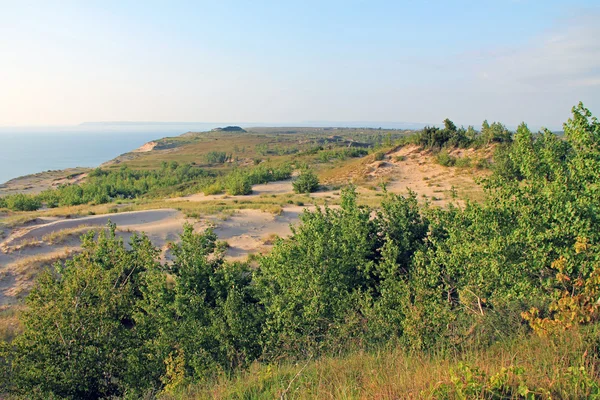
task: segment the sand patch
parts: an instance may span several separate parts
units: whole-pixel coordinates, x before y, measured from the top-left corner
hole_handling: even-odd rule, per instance
[[[226,255],[228,259],[243,260],[250,254],[258,252],[264,253],[272,247],[274,236],[285,237],[291,234],[290,226],[298,222],[300,214],[304,211],[305,207],[296,206],[284,207],[282,212],[278,215],[251,209],[238,210],[225,220],[212,216],[203,219],[195,225],[195,229],[201,231],[211,226],[221,241],[226,241],[229,245]]]
[[[158,144],[156,141],[151,141],[147,143],[132,151],[134,153],[140,153],[152,151]]]

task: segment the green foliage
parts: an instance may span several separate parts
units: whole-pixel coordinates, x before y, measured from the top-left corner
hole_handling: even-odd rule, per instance
[[[363,148],[355,147],[343,147],[343,148],[331,150],[322,150],[318,152],[319,160],[323,162],[328,162],[333,159],[344,160],[348,158],[353,158],[362,157],[368,154],[368,150]]]
[[[23,316],[24,332],[11,343],[12,351],[9,357],[11,390],[28,395],[38,393],[40,398],[52,395],[67,398],[97,398],[123,394],[126,390],[134,392],[149,384],[146,375],[152,375],[146,362],[148,355],[140,351],[141,340],[139,331],[134,321],[135,305],[140,296],[139,285],[145,270],[154,264],[157,253],[147,238],[135,236],[130,241],[131,249],[126,250],[121,240],[116,236],[112,225],[108,233],[102,232],[95,242],[92,233],[83,238],[84,252],[62,265],[56,265],[57,273],[44,272],[39,278],[37,286],[27,298],[28,309]]]
[[[203,193],[206,195],[214,195],[223,193],[224,189],[223,184],[220,182],[216,182],[210,185],[209,185],[204,188]]]
[[[472,163],[472,162],[471,158],[470,158],[466,156],[462,157],[457,157],[454,164],[457,167],[462,168],[466,168],[471,167]]]
[[[481,132],[476,131],[471,125],[466,129],[457,127],[451,120],[447,119],[443,121],[445,127],[441,128],[428,126],[418,133],[407,139],[407,142],[416,144],[431,149],[436,149],[458,147],[462,148],[471,147],[477,147],[494,143],[510,143],[512,140],[512,134],[505,126],[498,122],[494,122],[491,126],[487,121],[483,121]]]
[[[471,367],[467,364],[459,363],[458,368],[451,372],[451,382],[447,384],[443,384],[434,389],[431,395],[435,398],[455,398],[459,399],[482,398],[500,399],[505,398],[511,398],[534,399],[543,394],[548,395],[547,391],[530,389],[525,382],[524,375],[525,369],[512,366],[508,368],[503,368],[497,373],[491,376],[487,376],[484,372],[475,367]]]
[[[225,187],[227,194],[232,195],[247,195],[252,193],[252,183],[250,177],[246,174],[240,170],[236,170],[231,173],[227,177],[225,181]]]
[[[127,395],[131,399],[162,387],[172,389],[184,382],[214,374],[216,370],[230,370],[254,360],[260,354],[259,337],[263,316],[251,286],[252,271],[242,264],[224,264],[223,249],[217,242],[214,233],[195,234],[191,226],[186,225],[179,244],[173,247],[174,262],[166,267],[158,262],[159,253],[145,236],[133,236],[127,246],[115,235],[115,225],[94,240],[93,233],[83,236],[84,252],[63,265],[57,264],[55,273],[45,272],[39,277],[38,284],[27,298],[28,309],[22,316],[24,332],[11,343],[2,345],[3,369],[3,386],[14,393],[41,398],[104,398]]]
[[[259,155],[264,156],[268,155],[269,151],[269,147],[268,144],[264,143],[260,143],[262,144],[258,144],[255,146],[255,150]]]
[[[412,254],[420,247],[426,231],[426,222],[421,219],[414,194],[407,199],[395,196],[390,197],[375,220],[368,208],[358,206],[353,188],[342,191],[342,207],[338,210],[327,208],[303,214],[302,225],[295,229],[290,240],[277,242],[272,252],[261,260],[257,284],[267,317],[264,339],[268,349],[284,348],[288,355],[338,346],[366,334],[382,339],[400,335],[397,322],[403,312],[400,304],[404,283],[403,276],[409,270]],[[367,324],[358,317],[362,314],[372,316]]]
[[[216,151],[209,151],[205,156],[206,162],[210,164],[222,164],[226,162],[227,160],[232,158],[232,156],[227,154],[226,152]]]
[[[449,153],[445,149],[441,151],[440,151],[436,157],[436,160],[440,165],[448,167],[450,166],[454,166],[457,160],[456,157],[449,155]]]
[[[224,248],[217,243],[215,234],[210,231],[196,235],[189,224],[184,229],[180,243],[173,248],[174,262],[167,267],[158,267],[146,273],[141,290],[143,294],[139,312],[136,316],[138,323],[143,326],[151,340],[145,341],[145,351],[156,360],[157,375],[165,372],[163,361],[177,362],[185,380],[193,380],[213,374],[218,370],[227,370],[246,365],[260,355],[259,337],[262,320],[262,312],[253,294],[254,290],[250,285],[253,272],[241,263],[227,264],[223,261]],[[172,374],[163,375],[162,381],[168,386],[177,377]]]
[[[40,208],[42,205],[40,201],[36,196],[23,194],[19,194],[9,195],[0,198],[0,208],[7,208],[14,211],[34,211]]]
[[[458,147],[467,147],[473,143],[473,139],[469,138],[467,135],[475,137],[476,135],[472,129],[468,131],[463,128],[458,129],[454,123],[448,119],[444,119],[444,128],[441,129],[436,127],[426,127],[415,137],[416,143],[427,148]]]
[[[272,167],[268,165],[263,164],[258,166],[251,169],[246,173],[251,184],[262,184],[275,181],[285,180],[290,178],[293,171],[292,166],[288,163],[278,167]]]
[[[298,177],[292,182],[294,192],[299,193],[309,193],[313,192],[317,190],[319,186],[319,181],[317,175],[311,170],[307,169],[302,171]]]
[[[160,169],[147,171],[143,170],[134,170],[123,166],[117,171],[110,171],[97,168],[89,173],[86,181],[78,184],[63,185],[55,189],[49,189],[32,198],[39,203],[44,202],[48,207],[69,206],[91,203],[102,204],[118,199],[131,199],[143,196],[155,196],[167,194],[182,185],[203,184],[211,181],[211,175],[206,171],[188,164],[180,164],[176,162],[167,163],[165,161]]]
[[[480,139],[484,144],[489,144],[494,142],[501,143],[506,143],[512,141],[512,135],[508,129],[502,124],[498,122],[494,122],[490,126],[486,119],[482,124],[481,135]]]

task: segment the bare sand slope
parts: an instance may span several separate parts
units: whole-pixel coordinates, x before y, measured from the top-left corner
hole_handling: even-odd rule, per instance
[[[58,261],[68,258],[81,251],[80,235],[92,229],[100,229],[106,227],[109,220],[118,225],[118,235],[126,240],[131,236],[134,231],[146,233],[156,247],[161,248],[163,261],[168,257],[168,242],[176,241],[181,233],[186,219],[179,211],[172,209],[152,210],[93,216],[71,219],[64,219],[30,226],[26,226],[13,230],[6,240],[0,243],[0,305],[15,303],[30,290],[33,284],[33,278],[43,269]]]
[[[182,225],[183,221],[185,220],[179,211],[172,209],[160,209],[156,210],[136,211],[85,217],[70,219],[65,219],[18,229],[15,230],[5,241],[0,244],[0,247],[7,247],[26,240],[42,240],[44,236],[54,232],[76,228],[81,226],[100,227],[105,227],[110,220],[122,229],[142,231],[152,234],[168,234],[175,224]]]
[[[450,202],[461,205],[465,203],[462,199],[476,199],[482,195],[482,189],[476,184],[475,179],[477,175],[482,176],[484,172],[476,172],[473,168],[465,169],[444,167],[435,162],[432,155],[425,153],[416,146],[406,146],[396,151],[390,153],[386,162],[394,171],[393,178],[388,187],[389,191],[396,193],[405,192],[409,189],[421,196],[431,201],[433,205],[444,207]],[[473,156],[474,152],[470,150],[457,150],[450,154],[457,157]],[[452,190],[456,190],[459,199],[452,199]]]
[[[0,246],[0,305],[15,304],[31,289],[34,277],[42,270],[55,262],[69,258],[81,251],[80,235],[91,229],[100,229],[105,227],[109,220],[117,224],[118,229],[117,234],[126,240],[136,231],[146,233],[155,245],[162,250],[162,262],[171,261],[171,256],[169,242],[177,242],[187,220],[179,211],[172,209],[161,209],[60,220],[21,228],[14,231]],[[290,225],[297,223],[300,215],[306,208],[315,209],[312,207],[288,206],[278,215],[258,210],[239,210],[224,220],[215,216],[208,216],[193,225],[196,231],[203,231],[210,226],[220,239],[230,244],[225,257],[231,260],[243,260],[252,253],[267,251],[272,245],[275,236],[285,237],[291,233]],[[48,235],[66,232],[71,233],[57,242],[50,239]]]
[[[290,206],[283,209],[280,215],[276,215],[258,210],[246,209],[237,211],[225,220],[220,220],[215,217],[209,217],[202,220],[195,225],[196,230],[203,230],[210,226],[220,239],[228,242],[227,258],[240,260],[245,258],[250,254],[258,252],[263,253],[271,248],[274,237],[287,237],[291,232],[290,226],[297,223],[300,215],[306,208],[297,206]],[[307,207],[310,209],[315,207]]]

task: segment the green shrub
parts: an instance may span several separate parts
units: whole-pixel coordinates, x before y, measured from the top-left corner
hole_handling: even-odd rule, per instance
[[[221,164],[225,163],[228,159],[231,159],[231,155],[228,155],[227,153],[219,151],[209,151],[205,156],[207,163],[212,164]]]
[[[374,160],[376,161],[380,161],[384,160],[385,156],[385,153],[381,152],[377,152],[375,153],[374,154]]]
[[[319,182],[318,178],[315,173],[310,170],[303,170],[297,178],[292,182],[294,192],[299,193],[309,193],[313,192],[317,190],[319,186]]]
[[[460,158],[456,158],[455,161],[454,165],[457,167],[462,168],[466,168],[471,167],[472,163],[472,162],[471,158],[467,157],[458,157]]]
[[[450,166],[454,166],[456,162],[456,157],[451,156],[446,150],[441,150],[436,157],[436,160],[440,165],[448,167]]]
[[[231,173],[225,180],[225,189],[228,195],[247,195],[252,193],[252,184],[249,176],[242,172],[238,170]]]
[[[34,211],[39,209],[42,205],[40,200],[35,196],[23,194],[18,194],[10,195],[3,197],[4,201],[5,207],[11,210],[16,211]]]
[[[218,182],[216,182],[208,186],[203,189],[203,193],[206,195],[214,195],[223,193],[224,189],[222,183]]]

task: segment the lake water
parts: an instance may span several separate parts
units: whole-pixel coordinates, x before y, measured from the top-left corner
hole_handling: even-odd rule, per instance
[[[97,126],[88,127],[84,126],[61,129],[18,129],[0,128],[0,183],[21,176],[49,170],[55,170],[73,167],[95,167],[122,154],[137,148],[149,141],[169,136],[176,136],[191,130],[191,126],[153,126],[143,129],[137,126],[133,127]],[[211,128],[210,126],[197,126],[201,129]]]

